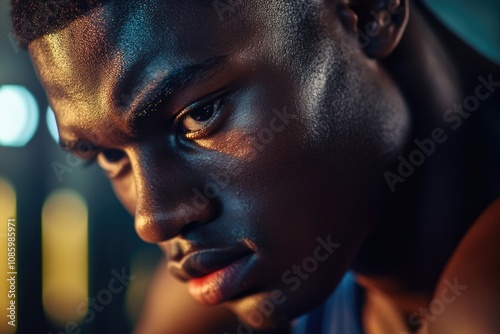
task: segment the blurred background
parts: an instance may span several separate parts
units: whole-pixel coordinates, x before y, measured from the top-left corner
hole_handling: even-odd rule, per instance
[[[138,316],[146,287],[157,262],[161,256],[157,247],[143,243],[135,234],[133,220],[117,201],[105,176],[97,166],[85,167],[77,160],[60,150],[57,144],[57,128],[45,95],[35,75],[27,52],[18,48],[11,32],[8,0],[0,0],[0,320],[0,334],[23,333],[129,333]],[[428,4],[448,26],[487,57],[500,64],[500,0],[427,0]],[[7,280],[7,218],[17,218],[17,329],[7,325],[8,289]],[[124,274],[135,276],[131,281],[117,279]]]

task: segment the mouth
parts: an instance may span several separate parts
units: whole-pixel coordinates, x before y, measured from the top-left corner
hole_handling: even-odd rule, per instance
[[[242,253],[238,253],[225,250],[211,249],[210,250],[198,251],[191,254],[178,264],[174,263],[170,264],[170,272],[180,280],[188,282],[189,291],[192,296],[198,303],[206,305],[216,305],[228,300],[240,293],[246,278],[252,266],[254,256],[247,251]]]

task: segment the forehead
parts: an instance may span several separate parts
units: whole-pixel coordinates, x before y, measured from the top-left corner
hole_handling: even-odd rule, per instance
[[[48,94],[49,100],[56,113],[59,124],[77,127],[83,123],[107,116],[110,111],[119,108],[122,97],[132,97],[161,75],[223,55],[234,55],[248,44],[254,34],[249,18],[245,13],[252,12],[255,20],[258,15],[257,7],[251,9],[242,2],[229,10],[215,7],[211,1],[190,0],[182,1],[161,1],[113,1],[72,22],[69,26],[56,33],[47,35],[31,43],[29,49],[40,78]]]
[[[89,14],[77,19],[64,29],[55,33],[46,35],[32,42],[29,49],[42,80],[50,95],[57,96],[63,90],[71,91],[67,78],[80,76],[82,80],[95,83],[102,68],[106,68],[108,78],[111,70],[115,73],[121,73],[150,59],[161,58],[173,67],[198,60],[203,57],[235,50],[244,43],[252,32],[263,35],[277,29],[276,22],[288,22],[269,13],[271,9],[282,13],[289,12],[290,5],[278,5],[279,2],[243,1],[230,1],[233,5],[220,1],[194,0],[172,0],[168,1],[152,0],[140,1],[110,1],[104,6],[95,9]]]
[[[304,62],[309,62],[320,40],[310,37],[318,33],[321,26],[316,15],[320,9],[316,0],[294,1],[278,1],[256,0],[248,1],[164,0],[121,1],[113,0],[74,21],[70,25],[55,33],[46,35],[32,42],[29,47],[35,66],[55,113],[61,137],[71,141],[84,139],[120,125],[123,114],[132,114],[129,104],[138,100],[147,88],[156,85],[159,78],[216,58],[226,57],[235,66],[226,70],[226,76],[237,77],[236,67],[269,73],[265,68],[281,68],[285,71],[307,72]]]

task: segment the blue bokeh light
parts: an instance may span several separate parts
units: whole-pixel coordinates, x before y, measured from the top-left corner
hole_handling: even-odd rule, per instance
[[[36,131],[39,121],[39,112],[37,103],[33,95],[23,86],[9,85],[0,86],[0,146],[19,147],[25,146],[33,137]]]
[[[46,121],[48,129],[52,137],[56,142],[57,144],[59,141],[59,136],[58,129],[55,116],[53,111],[50,106],[47,109],[46,117]]]

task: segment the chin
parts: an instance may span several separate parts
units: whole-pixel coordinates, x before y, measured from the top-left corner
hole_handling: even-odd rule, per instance
[[[299,308],[293,300],[280,289],[276,289],[270,292],[265,292],[254,294],[232,301],[227,302],[226,305],[235,313],[239,320],[239,324],[233,333],[251,333],[250,329],[255,330],[270,330],[280,328],[288,327],[291,321],[301,315],[308,311],[306,302],[301,303]]]
[[[268,330],[273,329],[287,325],[291,320],[282,313],[282,304],[286,301],[279,300],[280,304],[276,303],[277,300],[272,298],[270,293],[258,293],[260,294],[250,296],[234,301],[229,302],[227,303],[229,307],[237,316],[239,320],[239,327],[248,329],[250,328],[256,330]],[[239,333],[237,330],[233,333]]]

